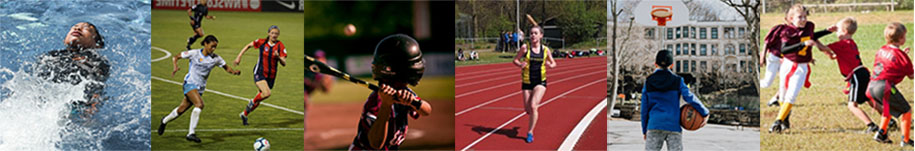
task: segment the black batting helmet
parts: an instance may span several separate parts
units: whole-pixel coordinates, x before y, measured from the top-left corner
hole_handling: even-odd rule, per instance
[[[422,53],[416,40],[404,34],[395,34],[384,38],[378,43],[375,49],[373,61],[373,75],[374,79],[381,81],[381,79],[403,82],[416,86],[424,73],[424,61],[422,57]]]

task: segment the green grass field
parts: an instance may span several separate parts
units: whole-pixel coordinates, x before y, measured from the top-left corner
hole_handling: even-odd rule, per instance
[[[778,113],[778,108],[764,106],[767,102],[777,91],[777,86],[760,89],[761,122],[761,150],[912,150],[911,147],[900,147],[901,131],[890,131],[890,138],[894,141],[893,145],[874,142],[872,133],[862,133],[866,126],[852,114],[846,107],[847,97],[842,91],[846,84],[839,73],[838,67],[834,60],[829,60],[823,53],[815,52],[816,65],[811,66],[812,73],[810,77],[813,84],[811,88],[801,90],[796,104],[792,107],[791,128],[787,134],[768,133],[768,130]],[[902,47],[912,47],[913,24],[912,11],[898,11],[894,12],[848,13],[827,13],[813,14],[807,19],[815,22],[818,30],[824,29],[845,16],[852,16],[857,18],[859,26],[857,31],[853,38],[857,43],[864,65],[872,69],[876,51],[886,43],[883,37],[883,30],[886,24],[895,21],[904,23],[908,30],[908,42]],[[770,27],[785,22],[782,18],[784,14],[763,14],[762,19],[760,37],[764,37]],[[913,79],[907,79],[896,85],[910,102],[913,98]],[[880,120],[879,114],[872,108],[866,105],[859,105],[875,122]],[[836,35],[832,34],[820,39],[822,43],[827,44],[837,41]]]
[[[228,65],[243,72],[239,77],[227,73],[222,69],[213,69],[208,81],[207,90],[203,97],[205,104],[196,133],[204,142],[196,143],[184,139],[189,123],[190,112],[186,112],[175,120],[169,123],[166,133],[161,136],[154,133],[151,137],[153,150],[251,150],[254,140],[260,137],[266,137],[270,142],[272,150],[301,150],[303,146],[303,115],[263,105],[249,115],[251,126],[243,126],[238,115],[247,105],[246,101],[221,95],[212,91],[218,91],[245,98],[253,98],[258,91],[253,83],[252,70],[258,58],[257,48],[251,48],[243,57],[240,66]],[[271,25],[278,25],[281,30],[280,40],[284,43],[288,51],[287,65],[279,67],[275,86],[271,97],[263,102],[300,112],[304,110],[303,103],[303,48],[304,22],[302,13],[280,13],[266,12],[260,13],[211,11],[208,15],[217,16],[216,20],[203,20],[203,28],[206,35],[215,35],[219,40],[219,46],[215,52],[230,64],[243,46],[256,39],[266,37],[267,28]],[[185,49],[186,39],[193,34],[186,11],[182,10],[153,10],[152,27],[152,59],[166,55],[155,47],[159,47],[175,56]],[[180,103],[183,97],[182,86],[152,78],[152,129],[157,129],[161,119]],[[187,70],[187,60],[179,60],[179,66],[183,69],[171,77],[172,66],[170,59],[152,62],[152,76],[181,83]],[[200,44],[194,44],[193,49],[201,48]]]

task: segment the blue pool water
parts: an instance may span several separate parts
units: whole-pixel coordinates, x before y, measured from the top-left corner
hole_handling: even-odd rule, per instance
[[[150,146],[150,27],[150,1],[116,0],[99,1],[91,0],[72,1],[68,0],[16,1],[0,0],[0,150],[148,150]],[[87,117],[72,116],[68,103],[75,98],[81,98],[85,95],[84,90],[89,80],[76,84],[47,82],[33,73],[38,56],[51,51],[65,48],[63,41],[70,27],[79,22],[90,22],[96,25],[106,42],[105,48],[94,51],[106,58],[111,66],[108,81],[103,81],[105,88],[104,100],[97,113]]]

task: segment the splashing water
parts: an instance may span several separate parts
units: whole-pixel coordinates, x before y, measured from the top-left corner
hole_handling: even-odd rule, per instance
[[[0,150],[149,150],[150,146],[150,64],[150,4],[149,0],[137,1],[10,1],[0,0]],[[37,75],[40,56],[52,51],[65,48],[63,40],[72,25],[84,21],[94,23],[107,42],[105,48],[92,50],[109,61],[110,68],[109,77],[106,81],[83,80],[77,83],[55,83]],[[74,114],[70,104],[87,96],[86,88],[90,85],[99,83],[105,86],[103,100],[96,113],[90,115]],[[80,74],[69,73],[75,77]]]

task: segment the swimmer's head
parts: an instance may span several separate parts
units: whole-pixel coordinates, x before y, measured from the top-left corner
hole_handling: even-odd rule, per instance
[[[279,30],[278,26],[274,25],[269,28],[268,29],[268,35],[267,40],[271,40],[269,41],[274,42],[278,41],[277,39],[280,34],[280,30]]]
[[[102,35],[100,35],[96,26],[88,22],[81,22],[72,26],[66,36],[64,40],[65,45],[71,48],[82,49],[103,48],[105,44]]]
[[[207,51],[208,53],[212,53],[216,48],[218,44],[218,40],[216,37],[212,35],[208,35],[201,41],[201,45],[204,46],[204,51]]]

